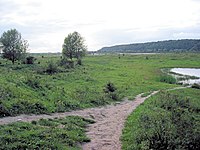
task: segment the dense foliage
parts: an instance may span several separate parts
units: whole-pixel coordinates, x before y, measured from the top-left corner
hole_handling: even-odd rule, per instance
[[[183,40],[177,40],[161,41],[155,42],[141,43],[122,45],[118,45],[109,47],[105,47],[99,50],[98,52],[105,52],[110,53],[114,52],[129,53],[151,53],[170,52],[200,52],[200,40],[185,39]]]
[[[26,52],[28,48],[28,44],[26,40],[23,40],[20,33],[15,29],[11,29],[3,33],[0,39],[0,42],[2,45],[3,58],[5,58],[11,61],[12,61],[13,65],[16,60],[20,60],[24,57]]]
[[[92,120],[88,120],[77,116],[70,116],[65,118],[59,119],[42,119],[38,121],[32,121],[32,123],[18,122],[7,125],[0,125],[0,150],[23,149],[55,149],[64,150],[71,149],[75,150],[80,149],[80,144],[86,142],[91,141],[86,137],[85,133],[85,129],[88,124],[93,122]]]
[[[200,91],[192,89],[183,89],[168,93],[162,92],[155,96],[149,99],[144,105],[137,108],[135,112],[129,117],[124,130],[123,135],[123,149],[130,150],[184,150],[195,150],[200,149],[200,126],[199,110],[200,112],[199,97]]]
[[[68,58],[72,60],[72,58],[77,58],[78,60],[82,59],[80,58],[85,55],[87,48],[84,42],[84,40],[82,36],[77,32],[75,32],[68,34],[68,35],[64,40],[63,48],[62,52],[63,56]]]

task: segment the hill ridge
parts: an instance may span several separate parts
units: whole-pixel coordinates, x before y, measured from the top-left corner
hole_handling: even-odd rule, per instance
[[[181,39],[177,40],[168,40],[152,42],[136,43],[128,44],[116,45],[108,47],[104,47],[97,51],[100,52],[108,52],[106,53],[113,52],[121,52],[134,53],[138,53],[138,52],[142,53],[146,53],[157,52],[157,53],[162,52],[200,52],[200,39]]]

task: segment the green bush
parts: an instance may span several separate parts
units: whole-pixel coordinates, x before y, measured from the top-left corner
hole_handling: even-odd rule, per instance
[[[161,75],[160,78],[160,82],[163,82],[171,84],[175,84],[176,82],[176,81],[175,77],[174,77],[170,75]]]
[[[116,91],[117,89],[114,85],[113,83],[109,82],[105,85],[104,92],[106,93],[110,93],[111,91],[111,93]]]
[[[9,110],[1,103],[0,104],[0,117],[11,116],[11,114]]]
[[[57,64],[52,62],[51,60],[49,63],[48,61],[48,64],[44,71],[46,73],[50,75],[51,75],[55,73],[59,72],[59,70]]]
[[[69,60],[66,58],[64,58],[60,60],[59,65],[65,68],[70,69],[75,67],[75,65],[73,60]]]
[[[172,126],[169,114],[161,110],[157,110],[157,112],[153,112],[149,114],[142,114],[139,119],[138,123],[139,123],[140,128],[138,131],[138,133],[136,139],[136,149],[140,149],[163,150],[169,150],[174,148],[174,143],[173,145],[174,137],[174,127]]]
[[[118,94],[117,89],[113,83],[112,82],[108,82],[105,86],[105,88],[103,90],[108,98],[112,100],[116,100],[114,101],[119,100],[119,98]]]
[[[82,65],[82,60],[80,59],[78,59],[77,62],[78,65]]]
[[[34,64],[34,61],[36,61],[36,58],[32,56],[30,56],[26,58],[26,64]]]

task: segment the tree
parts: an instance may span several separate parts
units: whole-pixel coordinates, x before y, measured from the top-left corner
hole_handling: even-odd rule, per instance
[[[77,32],[75,32],[68,34],[68,35],[64,40],[63,48],[62,52],[63,56],[72,60],[73,58],[77,58],[77,60],[80,60],[82,56],[84,56],[86,52],[87,48],[85,44],[84,45],[84,40],[82,36]]]
[[[6,32],[3,33],[0,39],[0,41],[2,44],[2,53],[3,51],[2,57],[12,61],[13,65],[14,64],[16,60],[21,60],[26,53],[26,52],[28,48],[28,42],[26,40],[22,39],[21,34],[15,29],[11,29]]]

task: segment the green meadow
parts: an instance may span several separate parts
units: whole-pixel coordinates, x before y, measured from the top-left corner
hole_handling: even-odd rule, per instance
[[[83,65],[77,65],[72,69],[60,65],[61,56],[52,54],[34,55],[37,59],[34,65],[17,63],[13,65],[8,60],[0,59],[0,111],[0,117],[13,116],[21,114],[48,114],[56,112],[63,112],[92,107],[96,107],[120,101],[125,97],[133,101],[135,96],[141,93],[147,95],[152,91],[170,89],[181,85],[171,83],[172,79],[170,79],[160,70],[164,68],[185,67],[200,68],[200,54],[196,53],[172,53],[168,54],[136,55],[119,55],[111,54],[95,56],[89,55],[83,58]],[[73,118],[68,118],[61,120],[43,120],[38,122],[26,123],[16,123],[9,125],[0,125],[0,140],[6,149],[18,148],[22,139],[25,139],[23,147],[31,149],[37,148],[37,146],[44,147],[51,144],[45,142],[44,136],[38,145],[32,136],[39,138],[44,131],[46,137],[50,141],[52,137],[53,145],[59,147],[48,147],[55,149],[78,149],[80,143],[90,141],[84,134],[86,125],[93,122],[79,118]],[[157,116],[153,111],[158,109],[161,113],[161,117],[157,119],[162,119],[162,115],[168,119],[171,124],[167,124],[166,127],[173,126],[174,132],[180,129],[170,120],[173,113],[160,106],[166,105],[160,103],[159,100],[163,99],[155,95],[140,106],[136,110],[128,119],[122,137],[123,145],[123,149],[149,149],[149,141],[141,136],[142,143],[135,143],[136,135],[141,132],[149,133],[149,137],[153,137],[153,132],[142,128],[137,121],[143,113],[150,114],[149,118]],[[186,123],[190,118],[190,112],[198,121],[199,117],[197,113],[199,110],[199,105],[198,96],[200,93],[199,89],[186,89],[168,92],[187,98],[191,101],[191,105],[186,102],[187,108],[180,106],[181,110],[185,112],[185,108],[193,110],[186,113]],[[115,89],[115,92],[106,92],[106,87],[110,82]],[[195,128],[195,131],[190,131],[195,135],[199,132],[199,128]],[[176,139],[174,134],[174,140],[178,143],[183,139]],[[28,147],[31,141],[35,147]],[[63,137],[58,137],[57,133],[62,133]],[[68,121],[69,127],[63,123]],[[5,142],[12,147],[6,147]],[[49,69],[54,71],[49,73]],[[65,129],[69,129],[68,134]],[[50,131],[53,135],[48,135]],[[196,121],[193,126],[196,127]],[[74,128],[78,130],[73,132]],[[191,140],[185,139],[186,142]],[[15,131],[15,128],[20,129]],[[81,136],[75,137],[80,134]],[[186,134],[189,136],[192,134]],[[9,143],[15,143],[11,145]]]
[[[199,67],[200,61],[200,54],[158,54],[156,55],[127,55],[118,57],[118,55],[90,56],[85,57],[83,61],[83,65],[79,66],[78,65],[73,69],[69,69],[59,66],[60,56],[36,56],[37,60],[35,64],[31,65],[23,64],[17,64],[13,65],[5,60],[1,60],[0,71],[1,78],[0,79],[0,104],[2,109],[1,116],[14,116],[20,114],[28,114],[32,113],[37,114],[59,112],[69,111],[77,109],[81,109],[89,107],[94,107],[111,103],[117,100],[120,100],[124,97],[129,97],[129,99],[133,99],[138,94],[156,90],[172,88],[179,85],[164,83],[166,82],[160,82],[162,75],[161,68],[184,67]],[[111,82],[117,89],[114,97],[104,92],[105,87],[108,82]],[[54,68],[59,72],[49,75],[42,70],[48,69],[49,64],[53,64]]]

